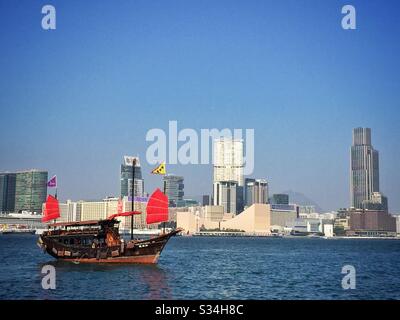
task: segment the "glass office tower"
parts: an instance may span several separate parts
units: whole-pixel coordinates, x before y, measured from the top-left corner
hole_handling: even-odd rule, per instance
[[[24,211],[40,213],[42,212],[42,207],[43,203],[45,203],[47,195],[47,189],[48,173],[47,171],[33,170],[28,170],[30,171],[16,172],[15,191],[15,211],[18,212]]]
[[[14,173],[0,173],[0,212],[5,213],[14,212],[15,210],[15,192],[16,174]]]
[[[166,195],[168,196],[170,206],[178,206],[179,202],[183,200],[184,192],[184,178],[181,176],[174,175],[172,174],[168,174],[163,177],[163,181]]]
[[[133,158],[136,162],[135,169],[135,177],[134,196],[142,197],[144,194],[144,181],[142,177],[140,162],[138,157],[134,157],[124,156],[124,162],[121,166],[120,175],[120,192],[121,198],[129,196],[130,198],[132,195],[132,181],[133,173],[132,163]]]
[[[351,197],[351,206],[355,208],[363,208],[363,202],[372,200],[372,196],[374,192],[379,192],[379,156],[378,151],[373,149],[371,142],[371,128],[355,128],[353,131],[353,142],[351,148],[351,175],[350,179]]]

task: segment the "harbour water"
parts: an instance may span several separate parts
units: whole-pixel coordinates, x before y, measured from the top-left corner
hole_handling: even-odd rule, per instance
[[[1,272],[0,277],[0,299],[199,299],[400,299],[400,241],[394,240],[343,239],[295,238],[243,238],[221,237],[173,237],[160,257],[159,264],[154,266],[140,265],[89,265],[58,262],[41,251],[36,245],[37,235],[0,235]],[[46,264],[53,264],[56,268],[56,290],[43,290],[41,284],[41,267]],[[353,265],[356,270],[356,289],[344,290],[341,283],[344,276],[341,272],[344,265]]]

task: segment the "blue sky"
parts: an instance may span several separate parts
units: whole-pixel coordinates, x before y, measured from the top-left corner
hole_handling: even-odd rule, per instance
[[[145,153],[149,143],[145,141],[146,132],[152,128],[168,129],[168,120],[177,120],[179,129],[186,128],[255,128],[255,177],[269,179],[271,192],[292,190],[304,193],[326,210],[349,206],[349,152],[352,128],[360,126],[372,127],[373,146],[380,151],[380,176],[381,191],[388,196],[391,211],[400,212],[399,129],[400,111],[400,21],[397,14],[400,8],[398,1],[350,1],[357,11],[357,29],[344,31],[341,27],[341,9],[348,1],[100,1],[23,1],[2,0],[0,4],[0,138],[0,171],[33,168],[45,169],[59,177],[59,192],[61,199],[96,199],[119,193],[119,166],[125,153],[141,156],[146,189],[149,193],[156,186],[161,185],[159,177],[150,175],[151,166],[145,162]],[[185,175],[185,192],[189,197],[211,192],[212,170],[209,165],[176,166],[168,167],[169,172]],[[45,31],[41,28],[41,7],[46,4],[53,4],[57,11],[57,30]]]

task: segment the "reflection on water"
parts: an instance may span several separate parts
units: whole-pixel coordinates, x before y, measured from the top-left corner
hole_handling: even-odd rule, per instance
[[[128,286],[130,289],[122,299],[173,299],[168,283],[167,275],[164,269],[158,265],[130,264],[120,264],[102,263],[94,264],[82,263],[74,264],[76,263],[60,260],[50,260],[45,263],[38,263],[38,271],[40,275],[43,266],[48,265],[55,266],[57,283],[64,283],[64,278],[70,278],[71,274],[76,274],[75,281],[80,281],[84,279],[98,279],[96,289],[101,290],[102,283],[107,283],[111,275],[115,279],[115,275],[119,275],[119,281],[113,281],[114,289],[117,290],[122,287]],[[53,297],[48,290],[43,290],[42,299],[52,299]]]
[[[141,279],[143,283],[148,287],[148,294],[143,299],[173,299],[170,289],[168,285],[167,275],[165,271],[157,265],[150,265],[146,266],[142,266]]]

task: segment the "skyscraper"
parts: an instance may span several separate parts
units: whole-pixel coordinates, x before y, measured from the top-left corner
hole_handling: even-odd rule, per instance
[[[214,182],[213,187],[213,205],[219,206],[223,206],[225,213],[232,213],[236,214],[238,210],[237,206],[238,204],[238,195],[237,197],[238,190],[244,192],[238,186],[237,181],[217,181],[219,182]]]
[[[240,187],[244,185],[244,169],[243,146],[243,140],[239,139],[225,138],[219,138],[214,141],[214,177],[213,182],[226,181],[236,181]]]
[[[172,206],[177,206],[179,202],[183,200],[184,192],[184,178],[181,176],[174,175],[172,174],[168,174],[163,177],[163,181],[166,194],[167,195],[169,200],[169,204]]]
[[[124,156],[124,163],[121,164],[120,180],[121,186],[120,191],[121,198],[126,197],[132,197],[132,193],[133,169],[132,171],[133,160],[136,160],[135,169],[135,177],[134,196],[142,197],[144,194],[144,181],[142,175],[139,158],[138,157]]]
[[[224,137],[214,140],[213,158],[214,160],[213,195],[213,205],[223,205],[225,213],[237,213],[242,211],[244,206],[244,168],[243,145],[243,140]]]
[[[268,183],[266,180],[262,179],[258,179],[246,178],[245,181],[245,202],[248,207],[255,203],[268,203]]]
[[[16,174],[14,173],[0,173],[0,212],[14,212],[15,210],[15,192]]]
[[[7,203],[7,181],[8,176],[5,174],[0,174],[0,212],[4,212],[6,211]]]
[[[355,208],[363,208],[363,203],[367,202],[372,200],[372,196],[374,192],[379,192],[379,156],[378,151],[373,149],[371,142],[371,128],[353,128],[353,134],[351,150],[351,175],[350,179],[351,199],[351,206]]]
[[[47,171],[33,170],[26,171],[16,172],[15,189],[15,211],[18,212],[24,211],[35,212],[42,212],[42,204],[46,201],[47,193],[47,187],[48,173]]]

